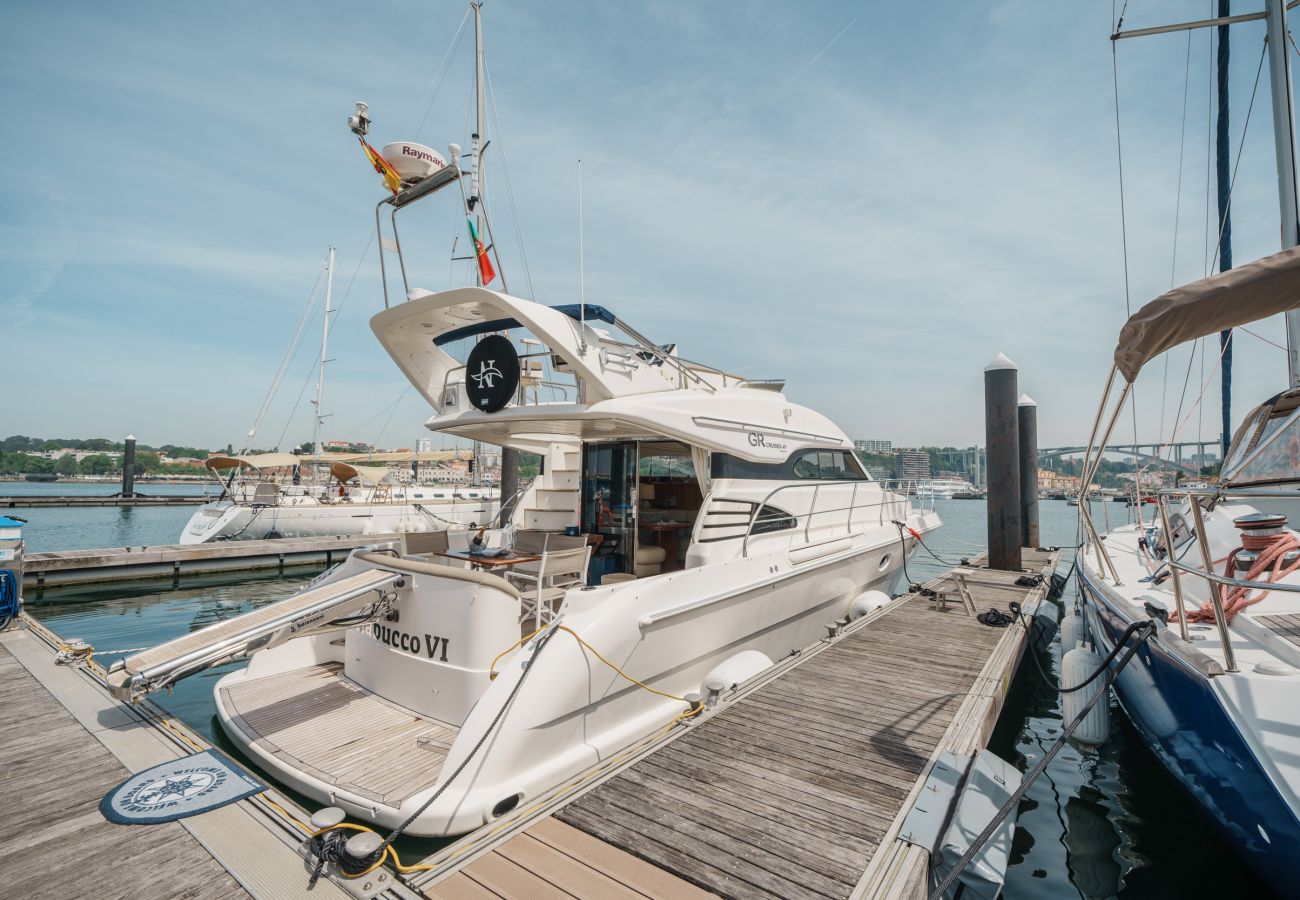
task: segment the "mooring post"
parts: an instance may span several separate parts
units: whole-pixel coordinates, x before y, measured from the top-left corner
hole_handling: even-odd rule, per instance
[[[134,470],[136,451],[136,438],[132,435],[128,435],[125,440],[122,474],[122,480],[121,497],[130,498],[134,497]]]
[[[1018,404],[1019,477],[1020,483],[1020,512],[1022,527],[1022,546],[1032,548],[1041,547],[1038,502],[1039,496],[1037,458],[1036,413],[1037,404],[1029,395],[1021,393]]]
[[[1022,568],[1021,548],[1022,533],[1020,507],[1021,497],[1017,401],[1018,395],[1018,367],[1000,352],[985,369],[985,387],[987,510],[988,565],[993,569],[1014,571]]]

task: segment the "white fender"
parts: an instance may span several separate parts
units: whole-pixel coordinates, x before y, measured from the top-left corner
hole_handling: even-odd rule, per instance
[[[887,605],[892,600],[888,594],[879,590],[869,590],[856,597],[851,605],[849,614],[851,619],[858,619]]]
[[[1082,641],[1086,640],[1086,624],[1082,616],[1077,612],[1072,611],[1062,619],[1060,626],[1061,645],[1063,654],[1072,650]]]
[[[1102,666],[1103,658],[1089,646],[1081,645],[1065,653],[1061,662],[1061,687],[1067,690],[1080,684]],[[1105,743],[1109,736],[1109,709],[1105,697],[1101,699],[1092,707],[1071,738],[1078,743],[1093,746]],[[1062,694],[1062,710],[1063,724],[1067,726],[1072,723],[1089,701],[1101,691],[1106,677],[1104,672],[1080,690]]]
[[[701,692],[708,706],[714,706],[723,692],[773,666],[773,661],[759,650],[747,650],[732,656],[715,667],[706,675],[701,684]]]

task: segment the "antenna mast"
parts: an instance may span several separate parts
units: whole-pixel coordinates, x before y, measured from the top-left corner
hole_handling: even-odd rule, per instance
[[[1297,197],[1295,128],[1285,0],[1266,0],[1267,36],[1280,211],[1282,249],[1288,249],[1300,243],[1300,201]],[[1292,310],[1285,314],[1286,326],[1289,382],[1292,387],[1300,383],[1300,311]]]
[[[582,174],[582,162],[580,157],[577,161],[578,234],[579,240],[580,317],[581,352],[585,354],[586,349],[585,336],[585,273],[583,217]]]
[[[322,447],[320,438],[321,428],[324,416],[323,409],[323,398],[325,378],[325,368],[327,361],[327,343],[332,302],[332,288],[335,253],[335,248],[330,245],[327,260],[327,276],[326,295],[323,319],[318,381],[316,388],[316,397],[313,403],[315,410],[315,419],[313,440],[316,463],[320,462],[322,455]]]
[[[481,16],[481,0],[475,0],[471,5],[474,13],[475,35],[475,79],[476,119],[475,130],[472,136],[472,150],[474,157],[473,181],[471,203],[476,219],[476,227],[480,235],[484,234],[483,199],[484,171],[482,156],[484,144],[484,57]],[[473,484],[482,485],[481,442],[475,439],[472,444],[472,464],[474,472]],[[477,285],[483,286],[482,267],[476,264],[474,268]]]

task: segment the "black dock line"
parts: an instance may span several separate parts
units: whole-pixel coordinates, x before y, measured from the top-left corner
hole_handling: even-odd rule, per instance
[[[1139,635],[1138,640],[1130,646],[1114,670],[1109,673],[1103,686],[1088,702],[1035,767],[1024,779],[972,844],[942,880],[929,894],[929,900],[940,900],[966,867],[979,852],[1006,818],[1017,806],[1034,782],[1043,774],[1050,763],[1101,698],[1108,695],[1109,688],[1137,651],[1156,630],[1154,621],[1148,620],[1130,626],[1116,646],[1116,651],[1134,632]]]

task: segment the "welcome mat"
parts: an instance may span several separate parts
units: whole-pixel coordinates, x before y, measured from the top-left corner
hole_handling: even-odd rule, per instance
[[[100,811],[107,820],[121,824],[158,824],[202,813],[237,801],[265,790],[266,785],[249,775],[218,750],[210,749],[190,756],[169,761],[132,775],[112,790],[101,800]]]

